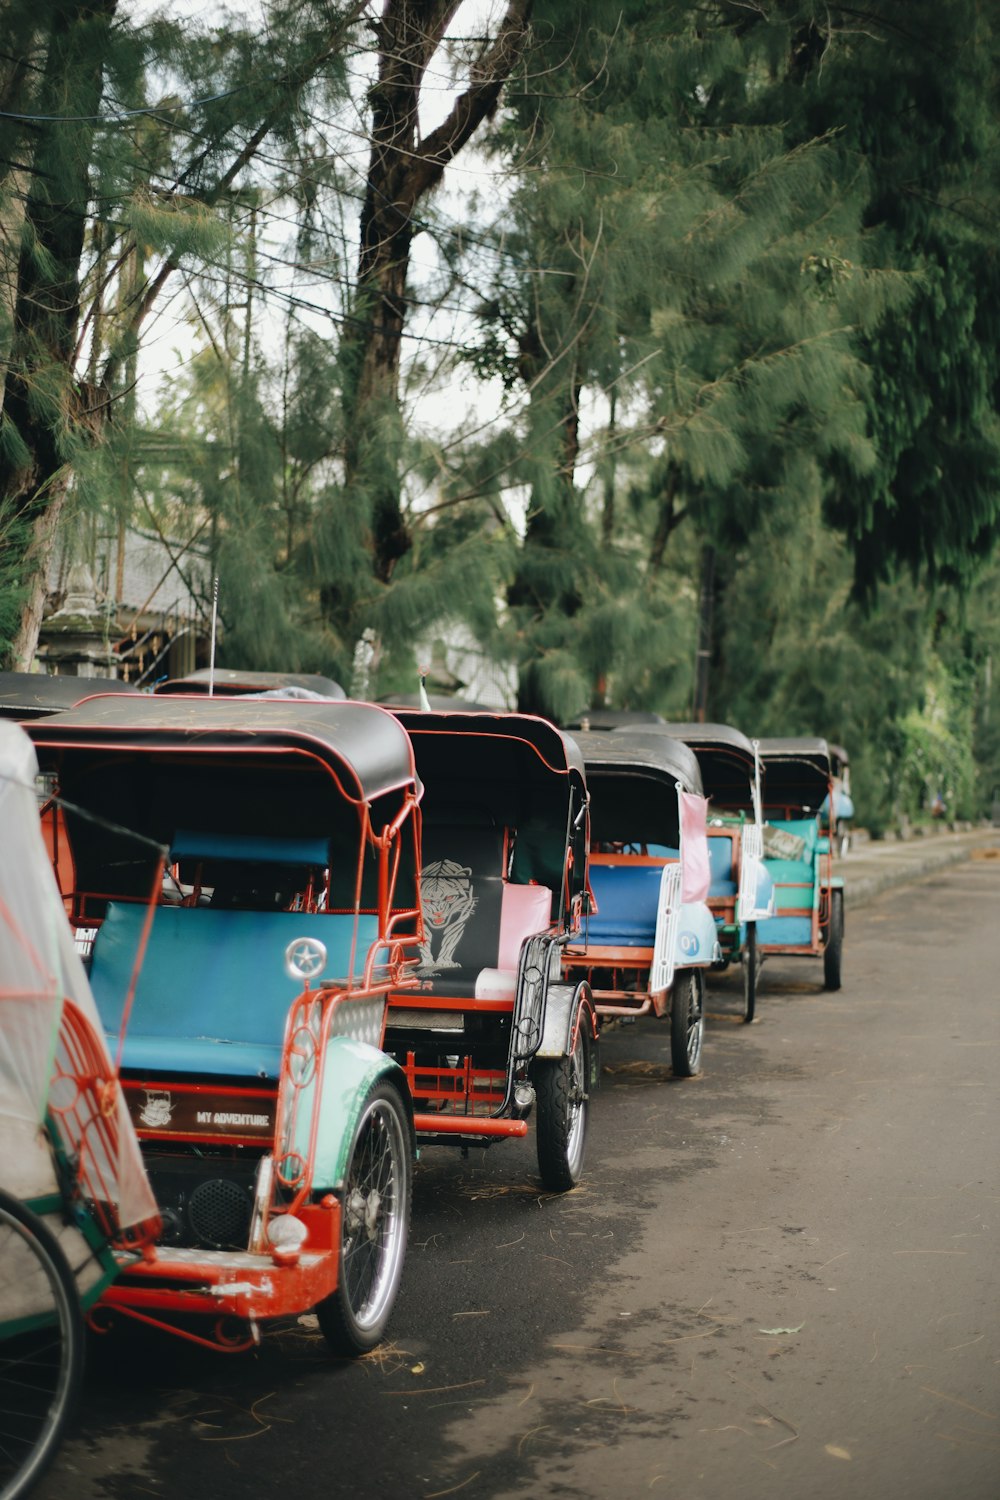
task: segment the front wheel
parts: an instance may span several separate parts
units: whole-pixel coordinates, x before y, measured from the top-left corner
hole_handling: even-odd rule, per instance
[[[844,935],[844,921],[843,890],[835,889],[830,892],[830,919],[827,943],[823,953],[824,975],[824,989],[837,992],[841,987],[841,970]]]
[[[316,1307],[320,1327],[332,1352],[353,1358],[374,1348],[383,1337],[399,1286],[409,1228],[412,1185],[413,1134],[401,1092],[395,1084],[383,1078],[369,1089],[351,1144],[342,1195],[338,1282],[336,1289]]]
[[[571,1052],[562,1058],[537,1061],[533,1073],[537,1099],[536,1146],[538,1163],[543,1185],[548,1192],[565,1192],[574,1187],[582,1175],[587,1127],[590,1042],[586,1031],[587,1019],[585,1012],[581,1011]]]
[[[704,1030],[704,981],[699,969],[678,970],[675,975],[671,1000],[671,1058],[673,1074],[677,1077],[694,1077],[700,1072]]]
[[[743,994],[743,1021],[748,1024],[754,1020],[756,1007],[756,998],[763,957],[759,952],[757,945],[756,922],[747,923],[746,936],[741,955]]]
[[[83,1318],[74,1280],[65,1256],[55,1238],[39,1218],[11,1195],[0,1191],[0,1401],[3,1437],[0,1447],[0,1494],[4,1500],[15,1500],[28,1492],[52,1458],[73,1408],[82,1382],[84,1341]]]

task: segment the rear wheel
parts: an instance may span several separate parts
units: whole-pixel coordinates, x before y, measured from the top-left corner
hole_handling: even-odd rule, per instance
[[[35,1483],[53,1456],[78,1395],[82,1380],[84,1341],[83,1317],[74,1281],[66,1258],[52,1234],[37,1216],[9,1194],[0,1191],[0,1494],[4,1500],[17,1500]]]
[[[743,993],[743,1019],[745,1023],[753,1022],[755,1015],[757,990],[763,959],[757,948],[756,924],[752,922],[747,924],[746,937],[741,954]]]
[[[682,1077],[696,1076],[700,1071],[704,1029],[704,981],[700,970],[677,970],[672,990],[671,1007],[671,1059],[674,1076]]]
[[[824,975],[824,988],[833,992],[841,988],[841,969],[844,934],[844,921],[843,890],[835,889],[830,892],[830,919],[827,943],[823,953]]]
[[[399,1286],[408,1235],[412,1185],[412,1131],[401,1092],[395,1084],[383,1078],[368,1092],[351,1145],[343,1190],[338,1286],[316,1309],[321,1330],[334,1353],[353,1357],[373,1349],[383,1337]]]
[[[585,1150],[588,1104],[589,1060],[589,1043],[586,1013],[580,1012],[572,1051],[566,1056],[558,1059],[538,1061],[533,1071],[537,1099],[536,1146],[539,1169],[544,1187],[550,1192],[565,1192],[577,1185],[582,1174]]]

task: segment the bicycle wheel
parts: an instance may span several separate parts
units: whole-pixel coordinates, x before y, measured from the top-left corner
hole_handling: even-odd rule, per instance
[[[65,1256],[51,1232],[32,1211],[0,1189],[0,1500],[16,1500],[28,1491],[53,1456],[78,1395],[82,1379],[84,1340],[83,1318],[74,1280]]]

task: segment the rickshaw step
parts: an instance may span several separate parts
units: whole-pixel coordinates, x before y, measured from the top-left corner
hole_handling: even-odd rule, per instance
[[[132,1255],[120,1255],[121,1272],[129,1278],[156,1280],[165,1278],[212,1283],[221,1282],[234,1272],[270,1275],[275,1271],[275,1260],[270,1253],[190,1247],[158,1247],[151,1258],[138,1260]],[[306,1270],[323,1260],[322,1252],[302,1252],[298,1263]]]
[[[509,1138],[526,1136],[528,1129],[527,1121],[520,1119],[501,1119],[468,1115],[418,1114],[414,1114],[414,1128],[419,1133],[448,1134],[478,1136],[492,1136]]]

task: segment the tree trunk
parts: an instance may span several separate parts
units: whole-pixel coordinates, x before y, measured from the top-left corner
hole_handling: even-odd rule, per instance
[[[19,629],[10,649],[11,670],[26,672],[32,671],[47,597],[48,565],[52,555],[69,484],[69,472],[63,469],[55,482],[48,487],[46,505],[36,511],[31,527],[30,540],[24,554],[24,571],[28,579],[27,597],[22,609]]]
[[[455,102],[446,120],[426,137],[419,137],[420,92],[426,70],[461,0],[389,0],[375,29],[380,53],[377,80],[371,91],[372,125],[369,167],[361,218],[356,303],[344,337],[345,486],[349,504],[368,506],[373,576],[388,584],[395,565],[412,544],[401,501],[394,446],[399,434],[398,391],[402,341],[407,315],[407,279],[412,240],[420,228],[414,217],[420,201],[440,182],[446,167],[497,105],[501,89],[524,48],[532,0],[510,0],[494,40],[487,39],[471,71],[469,87]],[[325,592],[326,605],[340,631],[347,634],[349,601],[334,587]]]
[[[707,719],[710,693],[710,669],[712,661],[715,589],[716,549],[710,544],[705,544],[702,552],[698,623],[698,632],[693,711],[694,722],[704,723]]]
[[[57,117],[39,123],[24,218],[15,300],[13,333],[4,389],[3,422],[7,429],[0,479],[0,515],[22,538],[17,568],[28,605],[12,651],[20,662],[33,659],[44,600],[46,573],[68,482],[64,469],[72,441],[90,417],[74,388],[72,363],[80,315],[78,273],[85,232],[92,125],[79,119],[96,115],[102,96],[103,72],[117,0],[94,0],[90,3],[67,3],[53,7],[38,113]]]

